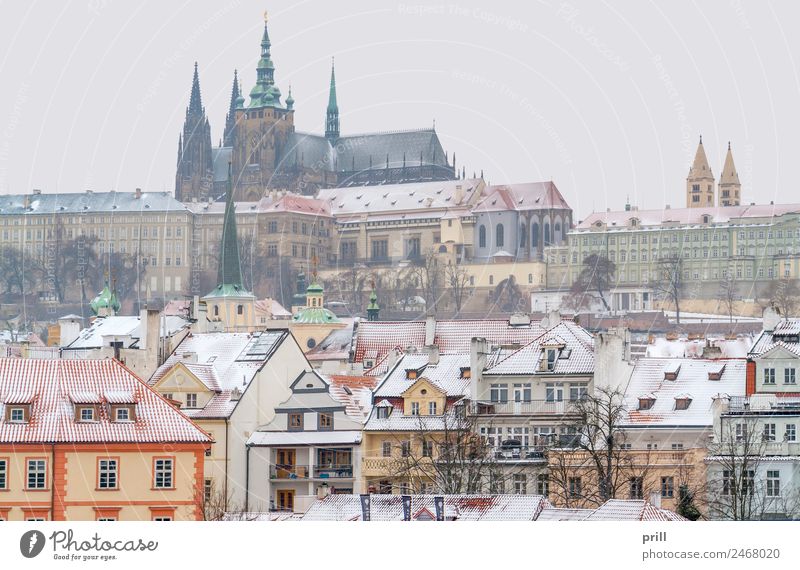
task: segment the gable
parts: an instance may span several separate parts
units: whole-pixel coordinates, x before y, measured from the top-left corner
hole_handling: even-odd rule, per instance
[[[329,388],[327,383],[323,381],[321,377],[313,371],[303,371],[294,382],[289,386],[293,393],[309,393],[328,392]]]
[[[182,363],[179,362],[167,371],[161,378],[152,388],[159,392],[181,391],[194,392],[207,392],[214,391],[212,387],[208,386]]]
[[[400,394],[404,398],[413,398],[417,397],[428,398],[433,398],[437,397],[442,398],[446,396],[445,393],[423,376],[415,381],[410,387]]]
[[[795,360],[800,359],[800,355],[793,352],[785,346],[777,344],[754,359],[757,364],[764,360]]]

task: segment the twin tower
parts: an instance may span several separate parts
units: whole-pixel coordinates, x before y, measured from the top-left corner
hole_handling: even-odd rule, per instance
[[[738,206],[741,202],[741,185],[734,163],[731,148],[729,142],[727,153],[719,183],[715,189],[715,180],[704,149],[701,136],[694,160],[687,177],[686,198],[686,208],[725,206]],[[715,190],[718,195],[715,201]]]

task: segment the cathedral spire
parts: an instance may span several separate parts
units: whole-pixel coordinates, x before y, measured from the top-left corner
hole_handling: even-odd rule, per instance
[[[236,111],[241,93],[238,81],[238,75],[237,70],[234,70],[234,76],[230,102],[229,107],[229,111],[226,117],[226,122],[223,145],[228,146],[232,146],[233,142],[235,125],[236,125]]]
[[[264,18],[264,30],[261,43],[261,56],[257,65],[257,81],[250,93],[250,108],[271,107],[281,107],[280,99],[281,95],[280,91],[274,83],[274,65],[271,59],[271,55],[270,51],[271,43],[268,31],[268,17],[265,11]]]
[[[718,186],[718,200],[719,206],[731,206],[740,205],[741,201],[741,185],[732,155],[731,147],[729,141],[727,153]]]
[[[332,57],[331,66],[331,72],[329,92],[329,98],[326,115],[326,128],[325,137],[333,142],[337,140],[340,134],[339,121],[339,112],[336,93],[335,70],[334,60]]]
[[[702,135],[700,139],[693,162],[687,178],[687,184],[686,207],[706,207],[714,205],[714,182],[715,180],[707,159],[702,140]]]
[[[198,64],[196,61],[194,67],[194,71],[191,90],[189,107],[188,107],[187,113],[195,116],[200,116],[204,113],[202,104],[199,81]]]
[[[242,290],[242,278],[238,247],[237,230],[233,198],[231,166],[229,162],[228,169],[228,184],[223,222],[222,241],[221,239],[217,283],[217,289],[225,289],[229,287]]]

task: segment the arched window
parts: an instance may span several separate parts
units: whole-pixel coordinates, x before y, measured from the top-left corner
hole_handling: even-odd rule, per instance
[[[551,244],[550,231],[550,227],[549,223],[545,222],[544,227],[544,245],[547,246]]]
[[[486,246],[486,228],[483,224],[479,228],[479,247],[481,248],[485,248]]]
[[[496,227],[496,236],[495,247],[504,247],[504,228],[503,224],[498,224]]]
[[[527,241],[527,234],[524,223],[523,225],[522,223],[519,228],[519,247],[521,248],[525,248]]]
[[[237,305],[237,314],[239,315],[243,315],[243,305]]]
[[[534,222],[531,228],[531,248],[538,248],[539,242],[539,235],[540,229],[538,223]]]
[[[554,238],[556,243],[560,243],[561,241],[561,224],[560,222],[556,222],[554,228]]]
[[[214,314],[214,316],[219,316],[219,307],[218,305],[214,305],[214,310],[213,308]]]

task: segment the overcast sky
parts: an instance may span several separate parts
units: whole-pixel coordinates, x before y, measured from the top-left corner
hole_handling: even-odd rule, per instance
[[[42,191],[173,190],[178,137],[188,101],[193,62],[199,62],[202,96],[211,123],[214,145],[222,135],[234,68],[238,68],[246,95],[254,84],[264,10],[268,9],[277,84],[285,95],[292,84],[297,130],[323,133],[330,60],[335,55],[342,133],[429,127],[434,123],[446,149],[470,173],[483,169],[491,184],[553,179],[581,218],[592,211],[623,207],[627,197],[642,208],[683,205],[686,175],[701,132],[714,174],[718,177],[728,140],[732,143],[745,201],[800,201],[795,167],[800,156],[800,80],[798,70],[800,7],[797,2],[729,1],[699,2],[650,2],[638,0],[606,2],[459,2],[431,3],[296,1],[133,2],[93,0],[69,3],[0,1],[0,194]]]

